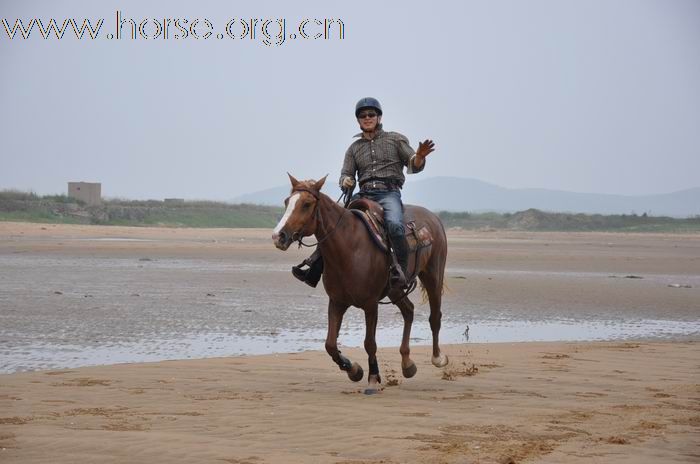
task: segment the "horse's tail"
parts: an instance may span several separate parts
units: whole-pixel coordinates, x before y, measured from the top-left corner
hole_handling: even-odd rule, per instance
[[[427,304],[428,302],[428,294],[426,289],[421,280],[420,282],[420,287],[422,299],[422,304]]]
[[[418,279],[419,281],[421,293],[422,300],[422,304],[427,304],[429,300],[427,291],[424,285],[423,286],[423,282]],[[441,283],[440,292],[441,295],[444,295],[445,291],[449,291],[450,290],[443,278]]]

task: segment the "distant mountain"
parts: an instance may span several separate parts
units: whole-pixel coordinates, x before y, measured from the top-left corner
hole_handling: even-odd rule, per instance
[[[600,214],[644,214],[659,216],[686,217],[700,214],[700,187],[666,194],[635,196],[571,192],[545,189],[509,189],[474,179],[451,177],[435,177],[407,182],[403,190],[402,196],[405,203],[418,204],[434,211],[505,212],[515,212],[535,208],[543,211]],[[289,194],[290,186],[283,186],[239,196],[232,200],[237,203],[249,203],[282,206],[284,198]],[[340,191],[336,184],[329,181],[322,191],[335,199],[339,197]]]
[[[242,203],[281,206],[283,206],[283,201],[289,194],[290,190],[290,186],[284,186],[282,187],[276,187],[241,195],[233,198],[230,202],[235,203]]]

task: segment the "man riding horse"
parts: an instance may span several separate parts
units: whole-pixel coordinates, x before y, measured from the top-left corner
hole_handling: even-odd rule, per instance
[[[375,201],[383,207],[385,224],[391,246],[395,254],[399,267],[392,268],[391,277],[392,287],[402,289],[407,287],[408,248],[403,222],[404,210],[401,198],[401,189],[405,180],[402,168],[406,167],[409,174],[421,172],[425,166],[425,158],[435,149],[432,140],[421,142],[416,153],[410,146],[406,137],[396,132],[384,132],[381,122],[383,111],[378,100],[371,97],[364,97],[356,103],[355,114],[362,132],[356,135],[359,139],[353,142],[346,152],[340,178],[340,186],[346,192],[351,191],[355,185],[356,173],[360,186],[360,193],[354,197],[365,198]],[[323,269],[323,259],[318,249],[301,264],[292,268],[292,272],[295,277],[313,287],[319,282]]]

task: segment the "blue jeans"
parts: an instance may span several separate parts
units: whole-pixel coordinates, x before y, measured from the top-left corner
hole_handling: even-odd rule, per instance
[[[403,237],[405,232],[403,223],[404,215],[403,205],[401,199],[401,194],[399,190],[377,190],[373,191],[362,192],[356,195],[356,197],[369,199],[378,203],[384,208],[384,219],[388,234],[392,237]]]

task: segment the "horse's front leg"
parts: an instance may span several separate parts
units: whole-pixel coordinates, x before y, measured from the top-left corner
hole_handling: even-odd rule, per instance
[[[378,318],[378,306],[376,302],[364,308],[366,324],[366,334],[364,343],[365,349],[368,355],[369,371],[368,379],[369,383],[367,388],[364,393],[367,394],[373,394],[378,393],[381,389],[381,380],[376,355],[377,348],[376,341],[376,330]]]
[[[338,365],[340,369],[346,372],[348,376],[352,381],[357,382],[362,379],[364,374],[360,365],[356,363],[351,362],[348,358],[344,357],[338,349],[337,342],[338,336],[344,315],[347,310],[348,306],[339,304],[330,299],[328,309],[328,331],[325,346],[326,350],[333,360]]]
[[[417,372],[417,368],[415,363],[410,357],[410,337],[412,325],[414,317],[414,306],[407,296],[396,303],[402,314],[404,321],[404,325],[402,338],[402,342],[400,347],[400,351],[402,359],[401,363],[403,376],[407,378],[413,377]]]

